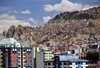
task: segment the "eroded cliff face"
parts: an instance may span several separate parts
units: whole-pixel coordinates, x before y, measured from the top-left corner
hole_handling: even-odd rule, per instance
[[[2,38],[0,34],[0,40],[3,38],[14,38],[20,43],[24,45],[26,47],[28,47],[34,44],[36,44],[32,39],[32,38],[29,34],[31,33],[29,32],[34,32],[34,28],[32,27],[19,25],[17,26],[19,27],[11,26],[6,33],[6,31],[3,32]],[[4,36],[5,37],[3,37],[3,36]],[[30,37],[29,38],[29,36],[30,36]]]
[[[25,34],[30,31],[33,31],[35,29],[32,27],[28,27],[27,25],[27,27],[20,25],[17,26],[19,27],[11,26],[6,33],[5,30],[3,33],[4,37],[8,38],[12,37],[16,37],[16,36],[20,37],[21,35]]]

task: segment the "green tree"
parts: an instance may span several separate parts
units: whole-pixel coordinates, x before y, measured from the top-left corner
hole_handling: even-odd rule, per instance
[[[99,53],[98,52],[94,52],[93,55],[93,62],[95,62],[96,63],[99,58]]]
[[[93,52],[88,52],[86,58],[86,59],[90,61],[90,63],[96,62],[94,63],[96,63],[99,58],[99,53],[97,52],[91,53]]]

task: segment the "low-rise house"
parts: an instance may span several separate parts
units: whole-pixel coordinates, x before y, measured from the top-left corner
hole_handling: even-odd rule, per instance
[[[80,45],[74,45],[70,47],[69,46],[69,50],[73,51],[73,54],[82,53],[82,49],[78,46]]]

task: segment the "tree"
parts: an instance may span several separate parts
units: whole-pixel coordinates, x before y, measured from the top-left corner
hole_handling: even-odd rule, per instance
[[[94,52],[93,55],[93,62],[95,62],[96,63],[99,58],[99,53],[98,52]]]
[[[86,59],[91,60],[92,59],[91,55],[92,57],[92,52],[88,52],[86,56]]]
[[[86,59],[90,61],[90,63],[96,62],[94,63],[96,63],[99,58],[99,53],[97,52],[91,53],[93,52],[88,52],[86,58]]]

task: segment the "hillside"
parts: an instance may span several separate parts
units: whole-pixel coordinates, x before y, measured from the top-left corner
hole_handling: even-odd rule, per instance
[[[58,23],[67,21],[71,20],[75,20],[88,19],[86,20],[91,19],[99,19],[100,17],[100,7],[93,7],[95,8],[91,8],[87,10],[82,11],[78,12],[80,11],[71,12],[67,12],[61,13],[57,15],[53,18],[48,21],[48,23]]]
[[[100,35],[100,7],[96,7],[86,10],[78,12],[79,11],[72,12],[68,12],[60,13],[60,14],[55,16],[55,17],[48,21],[49,22],[41,26],[32,27],[28,27],[27,25],[27,27],[19,25],[18,27],[12,26],[9,28],[7,32],[4,31],[3,33],[4,37],[10,38],[8,37],[13,37],[19,41],[19,42],[29,46],[35,44],[43,44],[44,42],[51,41],[55,41],[59,42],[64,41],[73,40],[74,36],[76,38],[83,37],[91,35]]]

